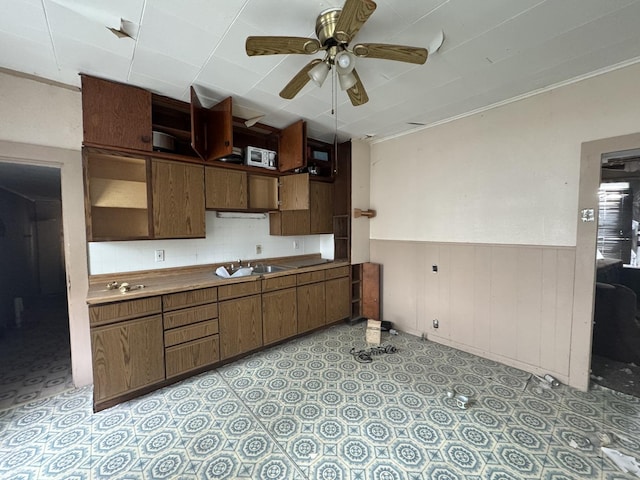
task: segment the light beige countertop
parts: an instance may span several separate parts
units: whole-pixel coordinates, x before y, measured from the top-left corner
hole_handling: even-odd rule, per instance
[[[215,271],[218,265],[212,265],[174,269],[168,269],[160,271],[130,272],[123,274],[97,275],[92,277],[87,295],[87,304],[94,305],[148,297],[179,292],[239,283],[259,281],[265,278],[269,278],[351,265],[345,260],[332,261],[311,256],[306,258],[287,257],[281,260],[273,259],[269,263],[287,267],[287,270],[271,273],[233,278],[222,278],[216,275]],[[109,290],[106,285],[112,281],[128,283],[132,286],[144,284],[144,288],[132,290],[122,294],[117,288]]]

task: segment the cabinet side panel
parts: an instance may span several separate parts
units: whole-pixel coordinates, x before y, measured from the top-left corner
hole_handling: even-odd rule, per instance
[[[380,265],[373,263],[363,263],[363,271],[362,290],[363,294],[362,301],[362,315],[367,318],[379,320],[380,318]]]

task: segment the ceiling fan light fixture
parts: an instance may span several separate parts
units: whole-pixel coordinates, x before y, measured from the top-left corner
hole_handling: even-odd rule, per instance
[[[347,73],[338,73],[338,78],[341,90],[345,91],[349,89],[354,86],[357,82],[356,78],[352,71]]]
[[[318,87],[322,86],[328,75],[330,69],[329,65],[325,62],[319,63],[309,70],[308,75],[311,79]]]
[[[338,74],[348,74],[352,72],[355,66],[355,56],[351,53],[345,50],[344,50],[336,54],[334,62],[335,63]]]

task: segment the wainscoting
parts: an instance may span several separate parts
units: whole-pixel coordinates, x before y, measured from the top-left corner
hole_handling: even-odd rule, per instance
[[[424,334],[431,340],[538,374],[550,373],[563,382],[569,383],[569,375],[574,293],[575,247],[472,244],[371,240],[371,261],[382,264],[382,315],[400,330],[420,336]],[[438,319],[439,328],[434,328],[433,319]]]

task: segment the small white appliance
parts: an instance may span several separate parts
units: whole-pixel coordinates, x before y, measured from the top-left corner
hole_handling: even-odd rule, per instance
[[[277,169],[276,152],[269,150],[251,146],[247,146],[245,152],[245,164],[249,166],[253,166],[275,170]]]

